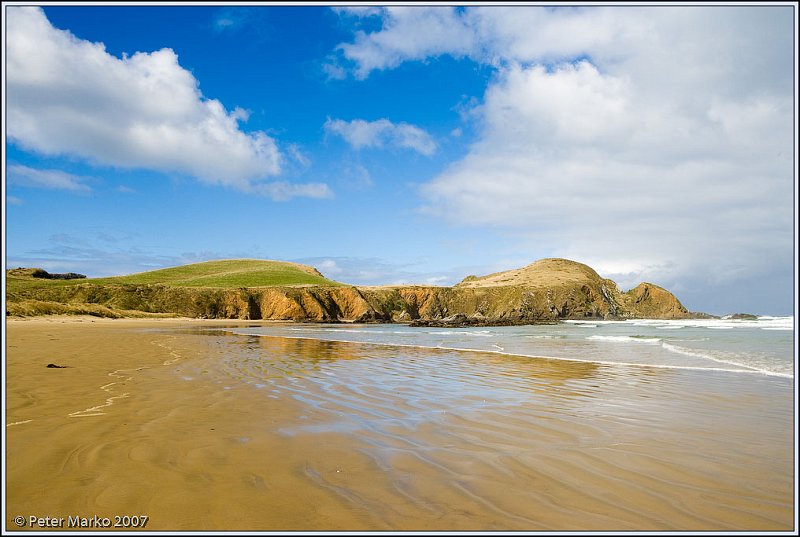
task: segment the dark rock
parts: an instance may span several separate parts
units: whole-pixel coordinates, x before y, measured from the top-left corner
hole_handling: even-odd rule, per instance
[[[70,273],[50,273],[42,269],[35,269],[31,274],[32,278],[51,279],[67,280],[74,279],[79,279],[86,278],[86,276],[81,274],[69,272]]]
[[[51,363],[50,363],[45,367],[50,368],[67,368],[70,366],[64,366],[58,365]]]
[[[468,317],[462,314],[456,314],[451,316],[440,319],[418,319],[411,322],[408,326],[417,327],[431,327],[452,328],[475,327],[508,326],[542,324],[558,324],[554,321],[541,321],[525,319],[520,316],[516,316],[507,318],[489,318],[477,313],[475,316]]]
[[[696,319],[720,319],[720,317],[716,315],[706,313],[702,312],[690,312],[690,316],[687,318]]]
[[[757,320],[758,316],[752,314],[746,313],[738,313],[728,316],[729,319],[742,320]]]

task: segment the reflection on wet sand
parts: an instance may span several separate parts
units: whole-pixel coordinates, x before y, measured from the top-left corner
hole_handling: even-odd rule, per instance
[[[640,518],[651,516],[645,527],[656,528],[683,520],[687,527],[714,527],[715,522],[704,515],[701,505],[712,506],[732,521],[748,516],[729,506],[741,503],[740,482],[755,478],[763,470],[789,489],[791,480],[780,477],[788,458],[789,435],[780,433],[788,399],[760,392],[776,387],[766,379],[751,380],[732,390],[730,376],[715,374],[697,375],[683,371],[540,359],[435,349],[393,348],[377,345],[298,339],[245,336],[257,356],[229,354],[225,361],[228,374],[262,383],[269,377],[269,387],[324,412],[280,430],[283,434],[301,436],[332,432],[352,435],[370,446],[362,451],[393,475],[429,474],[433,468],[443,481],[438,487],[429,482],[424,491],[404,481],[402,498],[422,494],[426,505],[437,505],[428,492],[446,484],[461,497],[481,498],[481,505],[498,515],[536,528],[541,521],[521,505],[524,498],[536,504],[548,497],[540,491],[532,493],[524,483],[552,480],[552,490],[570,491],[574,512],[617,511],[626,506]],[[786,511],[788,496],[762,496],[760,510]],[[620,512],[596,527],[641,528]],[[748,395],[766,406],[759,417],[746,415],[751,410],[734,402]],[[508,486],[520,475],[529,475],[516,488]],[[641,501],[656,512],[634,508]],[[310,477],[318,476],[312,466],[306,473]],[[502,506],[510,503],[517,507],[510,511]],[[765,446],[762,434],[773,439]],[[287,376],[302,377],[285,383]]]
[[[80,386],[80,375],[70,376],[71,388],[62,393],[64,377],[25,365],[34,357],[50,352],[32,329],[8,332],[18,350],[9,353],[9,421],[35,420],[9,428],[9,513],[113,513],[132,510],[152,516],[150,529],[379,530],[790,530],[793,518],[791,383],[779,379],[536,359],[473,352],[239,335],[196,329],[147,332],[106,328],[91,334],[73,326],[58,331],[62,352],[74,352],[76,369],[95,385]],[[103,410],[105,414],[73,420],[57,409],[89,408],[111,371],[138,365],[123,386],[128,397]],[[96,342],[104,337],[114,342],[115,356],[99,351]],[[20,380],[38,385],[32,401]]]

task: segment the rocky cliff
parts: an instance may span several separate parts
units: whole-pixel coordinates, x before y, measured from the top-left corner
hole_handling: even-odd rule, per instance
[[[32,309],[32,300],[40,310],[48,304],[79,308],[91,304],[98,315],[118,316],[126,312],[165,313],[200,318],[260,319],[328,322],[343,321],[374,322],[426,322],[452,319],[452,324],[521,324],[569,319],[680,318],[692,315],[668,290],[645,282],[624,294],[613,281],[601,277],[589,266],[562,259],[543,259],[523,268],[481,277],[470,276],[454,287],[403,286],[393,287],[335,287],[325,286],[240,288],[236,289],[181,287],[165,285],[117,285],[82,283],[66,286],[23,289],[7,295],[9,314],[23,314]]]

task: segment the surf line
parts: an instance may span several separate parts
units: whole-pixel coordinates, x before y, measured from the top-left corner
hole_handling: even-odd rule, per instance
[[[531,355],[495,350],[467,348],[417,345],[397,343],[365,342],[335,339],[267,334],[255,334],[238,332],[234,329],[226,329],[221,329],[240,336],[252,336],[317,341],[328,341],[340,343],[348,343],[360,345],[371,345],[389,347],[405,347],[419,349],[446,350],[477,353],[487,353],[527,358],[585,363],[594,363],[604,365],[679,370],[714,371],[731,373],[754,374],[759,374],[784,378],[794,378],[792,375],[753,368],[747,366],[735,364],[746,369],[734,369],[715,367],[685,366],[660,364],[646,364],[627,362],[618,362],[602,360],[595,360],[538,355]]]
[[[671,352],[684,355],[710,360],[719,363],[723,363],[735,366],[746,368],[755,372],[760,372],[763,371],[755,367],[746,365],[731,361],[713,357],[709,354],[697,351],[697,352],[675,345],[670,344],[662,341],[661,346]]]

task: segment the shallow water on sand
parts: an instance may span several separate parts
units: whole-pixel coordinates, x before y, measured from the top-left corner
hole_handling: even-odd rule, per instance
[[[306,406],[306,415],[277,429],[280,434],[315,442],[315,435],[336,433],[353,437],[383,483],[377,491],[374,477],[363,480],[325,477],[325,463],[310,461],[304,471],[306,479],[339,495],[350,507],[366,511],[389,527],[408,527],[410,521],[463,513],[475,521],[475,528],[588,529],[774,528],[789,523],[792,513],[791,380],[760,375],[540,359],[497,354],[248,335],[229,340],[221,368],[231,377],[263,391],[267,398],[290,397]]]
[[[53,333],[52,343],[33,332],[9,332],[8,514],[83,515],[146,514],[152,518],[147,529],[220,530],[791,530],[794,517],[793,379],[762,374],[535,358],[486,352],[264,336],[243,328],[210,329],[194,327],[82,331],[67,327]],[[44,369],[53,352],[62,352],[69,369]],[[309,326],[283,325],[282,330]]]
[[[478,350],[518,356],[545,357],[606,364],[639,365],[658,368],[734,371],[792,378],[794,374],[794,317],[763,317],[752,320],[724,319],[651,320],[634,319],[625,321],[568,321],[556,324],[541,325],[464,328],[411,327],[406,325],[329,324],[275,325],[239,328],[236,333],[358,342],[405,346]]]

